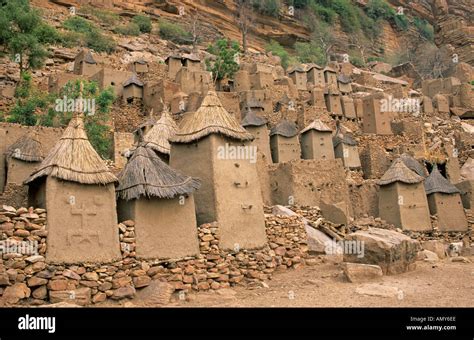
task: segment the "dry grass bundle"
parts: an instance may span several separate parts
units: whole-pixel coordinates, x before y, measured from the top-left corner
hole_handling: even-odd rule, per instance
[[[41,143],[38,138],[38,133],[35,131],[30,131],[21,137],[7,149],[6,154],[7,158],[11,157],[12,158],[28,162],[41,162],[44,158],[43,149]]]
[[[84,129],[84,123],[81,117],[73,117],[62,136],[41,164],[25,182],[26,185],[44,176],[51,176],[60,179],[85,184],[109,184],[117,181],[117,179],[108,169],[105,163],[91,145]]]
[[[243,128],[227,111],[222,105],[217,95],[214,91],[209,91],[203,100],[198,110],[187,118],[183,120],[176,134],[171,140],[172,142],[183,143],[190,143],[196,141],[213,133],[219,133],[231,138],[243,141],[253,140],[255,138]]]
[[[420,176],[408,168],[400,158],[396,159],[390,167],[378,182],[379,185],[387,185],[396,182],[400,182],[408,184],[413,184],[417,183],[422,182],[424,178]]]
[[[424,184],[425,186],[425,190],[427,195],[435,193],[455,194],[460,192],[454,185],[449,182],[449,180],[442,176],[435,164],[431,173],[426,179]]]
[[[320,120],[318,119],[316,119],[301,131],[300,134],[302,134],[311,130],[314,130],[322,132],[332,132],[331,128],[329,127]]]
[[[158,152],[165,154],[170,154],[170,149],[171,147],[169,142],[172,137],[174,137],[178,128],[174,120],[171,116],[167,106],[165,106],[164,110],[161,117],[153,126],[144,137],[144,141],[146,146]]]
[[[284,137],[288,137],[288,138],[296,136],[298,134],[298,130],[297,125],[287,120],[282,120],[282,121],[278,123],[275,127],[272,128],[270,132],[270,136],[276,135],[280,135]]]
[[[200,187],[200,180],[184,175],[170,167],[160,159],[152,149],[141,143],[134,152],[125,167],[119,175],[119,185],[116,189],[117,198],[128,200],[137,199],[141,197],[149,198],[154,197],[171,199],[179,195],[189,194]]]

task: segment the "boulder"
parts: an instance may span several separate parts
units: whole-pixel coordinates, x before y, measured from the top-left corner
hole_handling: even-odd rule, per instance
[[[362,295],[375,296],[379,297],[394,298],[403,299],[403,291],[396,287],[390,286],[386,286],[379,284],[366,284],[356,288],[356,293]]]
[[[126,298],[133,298],[135,295],[136,291],[134,287],[130,286],[124,286],[126,287],[121,287],[115,290],[114,291],[112,296],[110,297],[115,300],[120,300]]]
[[[344,262],[371,264],[380,266],[384,274],[388,275],[404,273],[415,268],[415,262],[417,258],[418,251],[422,249],[419,242],[403,234],[391,230],[376,228],[370,228],[367,230],[354,232],[346,236],[346,241],[359,241],[364,250],[364,255],[344,253]]]
[[[163,282],[155,280],[150,283],[150,285],[144,288],[137,293],[138,299],[143,301],[144,304],[149,306],[162,305],[168,304],[175,289],[172,285],[166,282]]]
[[[370,281],[377,279],[383,276],[383,273],[381,267],[377,265],[371,265],[355,263],[343,263],[343,267],[344,273],[348,280],[353,283],[358,283]]]
[[[321,212],[324,218],[336,224],[342,224],[347,225],[349,221],[349,217],[348,214],[349,210],[345,202],[331,203],[327,203],[321,200],[320,205]]]
[[[11,286],[6,287],[3,294],[4,301],[10,304],[16,304],[22,299],[29,297],[31,293],[31,291],[27,286],[25,283],[16,283]]]
[[[442,241],[438,240],[430,240],[422,242],[422,248],[426,250],[428,250],[434,253],[438,256],[439,259],[444,259],[446,256],[446,246]]]
[[[54,291],[50,291],[49,294],[50,302],[53,303],[67,302],[82,306],[90,305],[91,301],[91,288],[79,288],[74,290]]]

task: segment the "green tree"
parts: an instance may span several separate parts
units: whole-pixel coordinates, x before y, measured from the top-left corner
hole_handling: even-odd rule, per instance
[[[295,43],[295,48],[298,58],[301,63],[315,63],[321,65],[326,64],[327,58],[324,50],[319,43],[318,45],[314,40],[308,43],[299,42]]]
[[[4,0],[0,9],[0,45],[4,45],[4,51],[8,52],[15,61],[19,63],[21,74],[25,70],[40,68],[48,55],[45,46],[56,41],[58,37],[56,33],[52,34],[54,30],[43,23],[38,11],[30,7],[29,0]]]
[[[212,72],[214,79],[214,81],[219,80],[226,78],[232,78],[234,74],[239,70],[239,66],[235,60],[235,56],[240,52],[240,47],[238,42],[225,39],[220,39],[215,42],[215,44],[209,46],[207,51],[215,56],[215,60],[206,59],[206,64],[208,71]]]
[[[277,56],[280,57],[282,67],[286,69],[289,65],[290,61],[290,57],[288,53],[283,46],[282,46],[276,41],[271,39],[270,43],[265,46],[265,48],[267,52],[271,52],[272,54]]]

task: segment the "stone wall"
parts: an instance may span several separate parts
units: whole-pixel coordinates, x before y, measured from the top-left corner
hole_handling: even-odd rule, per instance
[[[263,280],[270,279],[275,271],[298,268],[311,258],[308,252],[306,231],[300,217],[266,215],[266,232],[269,243],[261,249],[224,251],[219,248],[218,224],[214,223],[201,225],[198,229],[200,252],[198,256],[179,259],[161,259],[143,261],[135,257],[135,225],[133,221],[124,221],[118,225],[123,260],[104,264],[53,265],[45,262],[46,243],[47,239],[46,214],[45,209],[21,208],[17,210],[11,207],[4,206],[0,213],[0,245],[4,246],[12,242],[25,241],[37,242],[36,254],[3,253],[0,263],[0,305],[38,305],[61,302],[66,302],[81,305],[97,304],[108,299],[117,300],[134,297],[137,289],[145,288],[154,280],[166,282],[174,290],[182,291],[218,289],[238,285],[250,286],[261,285]]]

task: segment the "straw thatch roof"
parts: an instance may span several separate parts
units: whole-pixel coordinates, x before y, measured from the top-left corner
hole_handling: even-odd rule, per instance
[[[380,185],[387,185],[396,182],[400,182],[408,184],[413,184],[417,183],[422,182],[424,178],[420,176],[408,168],[400,158],[397,158],[393,163],[389,169],[387,170],[378,183]]]
[[[338,82],[345,84],[350,84],[352,82],[350,77],[344,74],[339,74],[337,78]]]
[[[291,74],[295,72],[301,73],[305,73],[306,72],[304,68],[301,66],[298,66],[290,68],[290,70],[288,70],[288,74]]]
[[[28,162],[38,162],[43,161],[44,157],[42,145],[38,138],[38,135],[36,131],[30,131],[21,137],[8,148],[5,154],[6,154],[7,158],[11,157],[12,158]]]
[[[25,182],[26,185],[44,176],[51,176],[59,179],[86,184],[109,184],[117,181],[117,179],[108,169],[105,163],[91,145],[84,129],[84,123],[82,117],[78,116],[72,118],[62,136],[46,157],[41,164]]]
[[[148,147],[158,152],[165,154],[170,154],[170,145],[169,140],[175,135],[178,128],[174,120],[171,116],[167,106],[165,104],[164,109],[161,117],[153,126],[144,137],[144,141]]]
[[[243,120],[242,118],[241,124],[243,127],[252,126],[262,126],[266,124],[267,124],[267,120],[263,117],[257,116],[254,111],[252,111],[249,107],[244,118]]]
[[[314,130],[322,132],[332,132],[331,128],[329,127],[325,124],[319,119],[316,119],[301,131],[300,134],[302,134],[311,130]]]
[[[337,72],[334,68],[330,66],[326,66],[323,71],[326,72],[328,72],[337,73]]]
[[[136,74],[133,74],[132,76],[123,83],[123,87],[125,87],[133,84],[137,86],[142,87],[144,86],[144,83],[138,78]]]
[[[252,140],[255,138],[241,126],[234,117],[232,117],[222,105],[217,95],[214,91],[209,91],[203,100],[198,110],[187,118],[183,120],[176,134],[171,140],[172,142],[185,143],[190,143],[196,141],[213,133],[218,133],[234,139],[245,141]]]
[[[323,70],[323,66],[322,68],[321,66],[314,63],[309,63],[308,65],[307,63],[306,71],[308,72],[314,68],[318,69],[319,70]]]
[[[282,121],[278,123],[275,127],[272,128],[270,132],[270,136],[277,135],[290,138],[295,136],[298,134],[298,130],[297,125],[287,120],[282,120]]]
[[[426,174],[424,166],[419,163],[415,158],[410,155],[406,153],[403,153],[400,157],[401,159],[407,167],[411,170],[415,172],[419,175],[426,178]]]
[[[430,175],[426,179],[424,184],[425,186],[425,190],[427,195],[435,193],[439,193],[452,194],[460,193],[460,191],[444,177],[441,174],[438,169],[436,164],[435,164]]]
[[[200,187],[200,180],[184,175],[170,167],[160,159],[152,149],[141,143],[133,153],[125,167],[119,175],[119,184],[116,190],[117,197],[126,200],[137,199],[141,197],[149,198],[154,197],[170,199],[180,195],[189,194]]]

